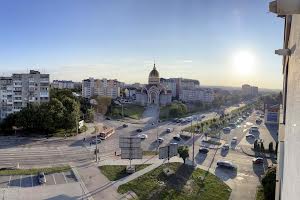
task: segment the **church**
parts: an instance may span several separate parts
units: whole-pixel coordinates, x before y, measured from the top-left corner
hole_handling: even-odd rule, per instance
[[[137,103],[144,106],[155,104],[153,105],[159,105],[164,106],[170,104],[172,101],[172,93],[171,91],[166,89],[160,82],[159,72],[157,70],[154,63],[154,66],[152,70],[149,74],[148,80],[148,84],[138,89],[136,93],[136,103]]]

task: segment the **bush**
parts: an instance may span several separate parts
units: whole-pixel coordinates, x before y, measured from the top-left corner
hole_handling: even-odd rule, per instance
[[[189,155],[189,150],[188,146],[180,146],[178,149],[178,153],[181,158],[183,159],[184,163],[185,163],[187,157],[188,159]]]

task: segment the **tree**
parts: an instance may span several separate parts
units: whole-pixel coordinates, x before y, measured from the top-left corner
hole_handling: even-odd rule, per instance
[[[104,115],[108,112],[111,106],[112,102],[112,98],[110,97],[103,96],[99,96],[95,98],[95,99],[97,103],[97,105],[95,105],[96,109],[96,113],[100,113]]]
[[[188,146],[181,146],[178,148],[178,152],[179,156],[183,159],[184,164],[185,164],[186,158],[190,157],[189,156],[189,150]]]
[[[80,118],[80,106],[78,102],[73,99],[69,98],[70,97],[65,97],[62,102],[62,103],[64,106],[64,110],[63,127],[66,129],[72,130],[78,126],[78,124],[77,124]]]
[[[273,143],[274,142],[270,142],[269,145],[269,152],[272,153],[274,152]]]
[[[262,179],[262,185],[264,189],[264,195],[266,200],[273,199],[275,199],[275,195],[276,181],[276,169],[277,168],[273,167],[269,169],[268,169],[265,175]]]
[[[87,108],[87,112],[85,118],[86,122],[94,122],[94,118],[95,112],[93,108],[89,108],[88,110]]]

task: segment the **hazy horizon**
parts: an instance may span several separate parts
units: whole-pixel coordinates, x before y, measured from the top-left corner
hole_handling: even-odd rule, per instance
[[[25,2],[11,1],[0,2],[0,25],[2,29],[0,35],[0,63],[1,75],[9,75],[15,72],[25,72],[32,68],[51,74],[51,80],[58,79],[80,81],[89,77],[116,79],[128,83],[140,82],[147,83],[148,74],[152,70],[154,59],[161,78],[180,77],[200,80],[201,85],[214,85],[234,87],[239,87],[246,83],[262,88],[277,89],[282,89],[281,57],[274,54],[274,50],[282,47],[283,27],[283,20],[268,13],[268,2],[263,2],[259,0],[231,0],[224,2],[213,0],[208,2],[171,0],[161,1],[156,0],[148,1],[127,0],[123,1],[78,1],[65,0],[41,1],[29,0]]]

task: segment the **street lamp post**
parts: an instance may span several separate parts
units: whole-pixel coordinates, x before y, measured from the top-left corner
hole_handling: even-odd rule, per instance
[[[192,123],[193,119],[191,122],[191,128],[190,129],[192,133],[192,137],[193,145],[192,154],[193,158],[192,162],[193,160],[193,166],[195,166],[195,144],[194,135],[194,131],[192,129]]]

